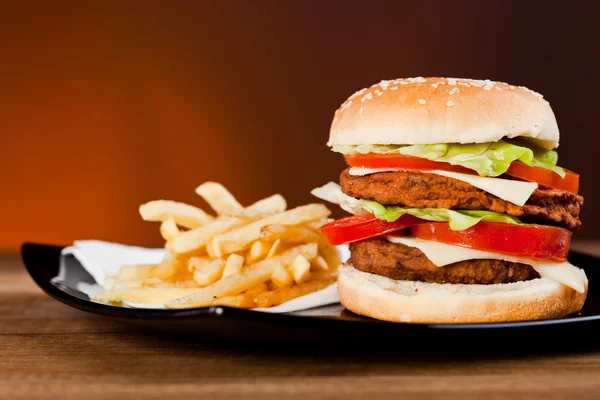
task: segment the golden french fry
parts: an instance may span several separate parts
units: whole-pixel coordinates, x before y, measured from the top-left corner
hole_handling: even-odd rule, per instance
[[[150,275],[150,271],[157,265],[152,264],[150,265],[125,265],[121,267],[117,276],[116,277],[116,281],[120,282],[134,280],[142,280],[148,278]]]
[[[166,281],[173,277],[178,271],[182,266],[182,260],[178,257],[169,252],[167,252],[164,257],[160,264],[157,265],[150,269],[148,276],[150,278],[156,278],[161,280]]]
[[[330,270],[337,270],[341,264],[341,259],[338,251],[335,247],[328,245],[323,246],[319,246],[319,251],[321,255],[326,262]]]
[[[258,294],[269,290],[267,284],[263,282],[250,289],[249,289],[246,291],[244,293],[250,296],[255,296]]]
[[[169,282],[163,282],[152,285],[152,287],[157,288],[194,288],[198,289],[199,287],[197,283],[193,280],[181,280],[183,281]]]
[[[218,298],[214,300],[211,305],[217,305],[230,307],[241,308],[253,308],[256,306],[254,301],[255,295],[246,293],[242,293],[237,295]]]
[[[309,228],[301,226],[294,226],[278,224],[268,225],[261,228],[260,240],[271,242],[280,239],[287,243],[298,243],[315,242],[320,243],[324,238],[321,233]]]
[[[308,280],[310,276],[310,262],[306,258],[299,254],[293,261],[290,267],[290,270],[294,280],[297,283],[302,283]]]
[[[189,259],[188,268],[194,271],[193,277],[195,282],[201,287],[207,286],[215,282],[221,278],[225,267],[225,261],[221,259],[212,259],[196,257],[193,257]]]
[[[272,246],[268,243],[261,241],[255,241],[250,247],[246,255],[246,265],[254,264],[256,262],[266,257],[269,251]]]
[[[281,247],[281,240],[279,239],[277,239],[272,245],[267,254],[266,258],[270,258],[276,255],[279,251]]]
[[[279,264],[288,265],[299,255],[303,255],[306,258],[313,259],[317,254],[318,246],[313,243],[305,245],[297,246],[289,249],[277,256],[259,262],[249,267],[240,273],[224,278],[192,294],[167,302],[165,306],[171,309],[178,309],[210,305],[214,299],[227,296],[236,295],[270,279],[273,272]]]
[[[275,195],[262,199],[245,208],[240,212],[230,214],[226,214],[237,218],[249,220],[254,220],[263,218],[283,212],[287,206],[286,200],[279,194],[275,194]]]
[[[162,304],[168,301],[188,295],[198,290],[195,288],[182,289],[184,288],[132,288],[134,289],[114,290],[115,291],[102,292],[92,295],[92,299],[103,302],[125,301],[150,304]]]
[[[322,289],[335,282],[335,279],[329,279],[325,280],[317,280],[311,281],[290,287],[286,287],[258,294],[255,299],[256,307],[265,308],[277,306],[290,300]]]
[[[275,224],[294,225],[303,223],[309,221],[322,218],[330,214],[330,211],[322,204],[310,204],[291,209],[278,214],[261,219],[219,235],[214,239],[218,239],[221,254],[227,254],[240,251],[245,249],[254,241],[259,239],[261,228],[267,225]]]
[[[237,254],[231,254],[227,259],[223,272],[222,276],[225,277],[239,273],[242,269],[244,262],[244,257]]]
[[[144,204],[139,207],[140,214],[143,220],[148,221],[164,221],[170,218],[174,220],[176,224],[191,229],[196,228],[201,226],[214,219],[201,209],[187,204],[168,200],[156,200]]]
[[[213,209],[218,215],[229,215],[243,212],[243,207],[227,189],[221,184],[214,182],[206,182],[196,188],[196,193],[202,197]]]
[[[323,257],[319,255],[312,260],[311,265],[317,270],[327,271],[329,270],[329,266],[327,262]]]
[[[171,242],[171,248],[174,253],[181,254],[188,253],[204,246],[216,235],[223,233],[241,224],[243,222],[239,219],[230,217],[220,217],[200,227],[184,232],[175,237]]]
[[[218,242],[216,241],[216,237],[215,237],[206,244],[206,251],[209,257],[216,258],[222,257],[222,254],[220,250],[220,246]]]
[[[115,282],[111,290],[117,290],[130,289],[147,287],[151,287],[155,285],[164,282],[159,279],[155,278],[146,278],[144,279],[135,280],[117,281]]]
[[[171,240],[180,233],[179,229],[176,224],[174,219],[172,218],[168,218],[161,223],[160,227],[160,231],[161,235],[166,241],[170,241]]]
[[[278,288],[287,286],[291,286],[294,282],[293,277],[289,270],[282,265],[278,265],[275,270],[271,276],[271,280]]]

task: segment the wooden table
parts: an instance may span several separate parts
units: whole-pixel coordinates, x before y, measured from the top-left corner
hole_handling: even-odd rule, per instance
[[[200,398],[300,399],[325,397],[367,398],[371,399],[404,394],[422,397],[453,399],[544,396],[548,398],[600,398],[600,353],[497,356],[452,358],[431,356],[417,357],[403,354],[401,340],[396,351],[354,354],[350,348],[343,352],[307,351],[269,351],[251,348],[218,346],[196,341],[185,341],[140,331],[123,324],[75,310],[48,297],[37,288],[26,273],[17,255],[0,255],[0,398],[21,399],[46,398],[74,399],[111,398]],[[600,242],[579,243],[575,246],[600,255]]]

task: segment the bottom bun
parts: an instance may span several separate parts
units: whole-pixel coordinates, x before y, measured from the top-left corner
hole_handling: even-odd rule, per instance
[[[443,284],[394,280],[381,276],[362,272],[350,266],[341,267],[338,282],[338,289],[340,300],[343,306],[354,313],[382,320],[397,322],[428,323],[473,323],[518,321],[558,318],[580,311],[586,299],[588,285],[586,279],[585,292],[580,293],[569,287],[547,278],[504,284],[481,285],[459,284]]]

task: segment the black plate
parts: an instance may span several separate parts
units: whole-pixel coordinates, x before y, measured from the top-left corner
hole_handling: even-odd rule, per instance
[[[561,319],[511,323],[473,324],[423,324],[389,323],[361,317],[343,309],[340,305],[328,306],[310,310],[285,314],[271,314],[219,306],[186,310],[148,310],[124,308],[100,304],[90,301],[87,295],[75,289],[77,277],[60,282],[51,282],[58,272],[61,247],[27,243],[22,246],[22,258],[29,273],[38,286],[50,296],[70,306],[88,312],[116,319],[152,330],[172,334],[226,340],[261,341],[266,340],[288,343],[304,343],[345,346],[352,344],[385,345],[402,343],[402,347],[416,349],[422,346],[432,347],[438,344],[450,345],[465,350],[483,342],[492,343],[496,346],[512,348],[525,345],[530,349],[538,345],[543,349],[548,338],[552,338],[551,350],[557,350],[558,346],[571,348],[594,345],[600,332],[600,286],[593,283],[600,282],[600,259],[575,252],[570,252],[569,261],[585,270],[590,282],[587,301],[581,313]]]

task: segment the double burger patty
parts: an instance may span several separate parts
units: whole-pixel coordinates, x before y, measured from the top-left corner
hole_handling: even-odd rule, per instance
[[[435,174],[403,171],[385,172],[376,173],[364,176],[351,176],[346,168],[342,173],[340,179],[341,188],[344,193],[352,197],[377,201],[382,204],[393,205],[415,208],[438,208],[476,210],[487,210],[522,217],[526,221],[533,222],[548,223],[565,227],[569,229],[576,229],[581,225],[579,215],[583,202],[583,196],[557,189],[541,188],[536,189],[524,206],[519,206],[492,195],[465,182]]]
[[[381,238],[374,238],[350,244],[351,257],[350,262],[354,268],[366,272],[387,277],[394,280],[402,280],[421,281],[433,283],[468,284],[496,284],[523,281],[539,278],[539,274],[529,265],[498,260],[483,259],[462,261],[441,267],[434,265],[419,249],[401,244],[393,243]]]

